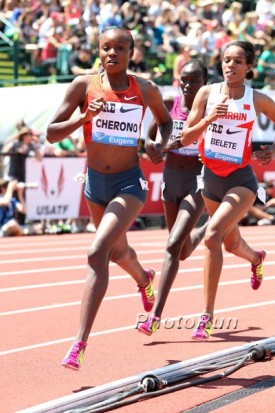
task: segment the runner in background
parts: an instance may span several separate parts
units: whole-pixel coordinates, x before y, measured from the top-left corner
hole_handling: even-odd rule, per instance
[[[204,311],[200,318],[198,326],[191,335],[193,339],[203,341],[208,339],[212,331],[215,301],[223,263],[223,255],[222,244],[224,244],[225,250],[245,259],[251,263],[251,287],[256,291],[260,286],[263,279],[263,264],[266,254],[264,250],[257,251],[250,247],[241,236],[238,223],[255,201],[257,194],[261,200],[260,189],[251,165],[253,127],[256,119],[261,113],[274,122],[275,118],[275,103],[272,98],[261,92],[254,90],[246,85],[245,80],[253,79],[253,67],[255,63],[255,50],[252,44],[246,41],[236,41],[230,43],[225,47],[222,58],[223,82],[206,86],[201,88],[195,98],[193,106],[180,139],[181,144],[185,146],[202,136],[199,143],[200,154],[204,163],[202,193],[206,207],[211,218],[208,224],[205,236],[204,295]]]
[[[52,143],[60,141],[82,126],[87,147],[87,159],[88,167],[85,188],[85,194],[92,219],[97,229],[91,246],[88,252],[88,273],[82,301],[79,327],[74,343],[62,362],[63,366],[76,370],[80,368],[90,332],[108,285],[109,275],[109,262],[113,261],[130,274],[138,285],[138,289],[141,294],[145,311],[151,311],[154,301],[154,293],[153,284],[155,271],[151,269],[143,269],[137,258],[136,252],[128,245],[126,234],[130,226],[141,210],[145,202],[148,184],[145,180],[139,165],[138,145],[140,136],[140,127],[146,108],[149,107],[159,127],[160,137],[155,141],[148,142],[146,150],[149,157],[154,163],[163,160],[162,151],[166,145],[172,130],[172,120],[166,107],[159,89],[156,84],[150,81],[132,76],[127,74],[128,63],[133,54],[134,42],[131,32],[121,27],[109,27],[101,32],[99,39],[99,55],[103,69],[99,74],[78,76],[72,82],[60,107],[48,127],[47,138]],[[72,116],[79,106],[81,114],[77,116]]]
[[[144,322],[138,324],[138,331],[147,335],[151,335],[159,328],[161,315],[173,283],[178,272],[180,261],[188,258],[202,239],[206,229],[206,222],[198,228],[194,228],[198,222],[204,209],[204,204],[198,184],[201,174],[202,164],[198,156],[198,145],[197,140],[188,147],[168,151],[165,161],[163,174],[162,197],[169,234],[162,267],[157,297],[153,309],[152,315]],[[196,94],[200,88],[207,83],[208,75],[206,66],[199,60],[194,59],[187,62],[183,65],[180,75],[180,93],[175,97],[167,98],[165,102],[173,120],[173,131],[169,141],[172,141],[182,131]],[[155,121],[148,132],[149,139],[155,139],[157,135],[157,125]]]

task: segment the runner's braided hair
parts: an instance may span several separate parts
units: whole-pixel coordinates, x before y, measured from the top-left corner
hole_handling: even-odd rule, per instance
[[[125,33],[128,37],[130,42],[130,48],[131,50],[134,49],[134,41],[133,37],[131,33],[127,28],[120,26],[109,26],[105,28],[104,28],[99,35],[98,40],[100,40],[100,39],[104,33],[110,30],[118,30]]]

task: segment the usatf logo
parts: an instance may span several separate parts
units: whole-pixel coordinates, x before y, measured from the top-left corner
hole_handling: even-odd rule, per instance
[[[46,170],[44,166],[42,167],[41,178],[40,177],[41,187],[43,192],[47,198],[52,197],[59,197],[64,189],[65,179],[64,169],[63,164],[60,169],[57,182],[55,187],[50,186],[46,172]]]

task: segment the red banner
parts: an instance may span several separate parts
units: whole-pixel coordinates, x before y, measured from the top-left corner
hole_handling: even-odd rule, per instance
[[[27,181],[30,182],[36,181],[37,185],[37,190],[26,189],[27,213],[28,219],[59,219],[84,217],[88,217],[89,213],[83,191],[84,187],[83,182],[75,181],[75,177],[79,172],[85,177],[86,165],[86,160],[83,158],[44,158],[42,162],[29,158],[27,161]],[[156,165],[145,159],[141,159],[140,164],[148,184],[147,201],[142,210],[140,215],[164,215],[163,207],[161,199],[161,188],[163,163]],[[253,160],[252,166],[257,176],[259,182],[272,180],[275,184],[275,159],[267,166],[259,165],[257,161]]]

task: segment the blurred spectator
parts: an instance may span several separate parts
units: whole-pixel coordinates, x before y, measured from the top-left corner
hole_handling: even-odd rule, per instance
[[[259,0],[256,2],[256,6],[255,10],[259,17],[258,22],[260,26],[261,26],[263,30],[267,30],[269,33],[272,26],[274,29],[274,9],[275,11],[274,5],[274,1],[268,0]]]
[[[258,24],[258,14],[254,11],[249,11],[244,14],[243,20],[240,24],[240,30],[239,39],[242,40],[251,42],[254,46],[258,45],[262,47],[263,47],[271,40],[270,36],[267,35]]]
[[[37,138],[33,131],[29,128],[23,126],[18,132],[15,137],[15,142],[11,143],[9,147],[4,147],[4,153],[7,149],[10,156],[8,175],[11,179],[15,179],[19,182],[25,182],[26,176],[26,170],[25,163],[27,157],[35,157],[39,160],[42,160],[42,154],[39,143],[37,142]]]
[[[229,8],[224,11],[222,15],[222,22],[224,27],[228,27],[229,24],[235,22],[241,18],[242,8],[243,7],[241,2],[233,1],[229,7]]]
[[[121,26],[122,24],[122,18],[118,3],[116,2],[112,2],[110,3],[109,4],[108,11],[105,15],[103,14],[100,20],[99,25],[99,30],[100,32],[109,26]]]
[[[129,62],[128,71],[129,74],[132,74],[145,79],[150,79],[152,76],[150,71],[148,70],[144,56],[143,48],[142,43],[142,38],[138,34],[135,38],[135,46],[133,51],[133,55]]]
[[[273,73],[268,74],[265,78],[265,84],[262,89],[265,90],[275,90],[275,72]]]
[[[194,53],[187,43],[185,44],[181,44],[179,53],[175,58],[173,66],[173,86],[175,87],[179,87],[180,85],[181,73],[182,67],[187,61],[191,59]]]
[[[215,11],[213,6],[215,5],[215,0],[202,0],[198,1],[197,15],[202,23],[208,26],[215,18]]]
[[[224,13],[226,9],[226,5],[227,1],[225,0],[216,0],[215,3],[214,10],[214,14],[213,18],[218,21],[220,26],[223,26],[223,23],[222,18]]]
[[[19,40],[24,44],[28,44],[35,43],[37,42],[38,30],[33,26],[35,19],[35,15],[33,10],[28,8],[26,8],[21,14],[18,20],[18,23],[20,30]]]
[[[29,157],[36,157],[40,162],[43,157],[41,147],[38,141],[37,137],[31,129],[27,127],[22,127],[15,136],[14,141],[4,146],[3,152],[9,155],[9,163],[7,166],[7,177],[12,180],[16,180],[18,181],[16,194],[19,199],[20,195],[21,197],[20,201],[23,202],[24,196],[24,186],[19,185],[26,182],[26,159]],[[20,213],[18,219],[20,224],[25,224],[25,215]],[[20,186],[20,191],[17,190]]]
[[[210,62],[211,69],[210,70],[210,74],[212,69],[213,70],[212,77],[211,79],[212,83],[218,82],[222,82],[223,80],[222,65],[222,57],[223,51],[227,44],[231,42],[232,38],[230,29],[225,29],[221,26],[219,25],[216,30],[215,37],[216,41],[215,42],[215,48],[211,57]]]
[[[70,26],[74,26],[78,24],[84,11],[83,4],[82,0],[65,0],[62,2],[63,12],[64,10],[65,20],[66,24]]]
[[[208,66],[213,67],[214,59],[215,59],[216,45],[216,31],[220,23],[216,20],[212,20],[211,22],[204,25],[205,30],[203,30],[200,43],[201,47],[200,53],[202,57],[203,62]]]
[[[245,13],[250,11],[254,11],[255,9],[255,5],[257,1],[258,0],[242,0],[242,3],[243,7],[242,12]]]
[[[93,21],[94,22],[93,26],[97,22],[97,21],[98,20],[94,21],[95,16],[99,16],[100,8],[100,1],[98,0],[87,0],[84,2],[84,6],[83,17],[86,23],[92,22]]]
[[[141,25],[143,25],[143,20],[144,18],[147,14],[147,7],[143,4],[140,3],[136,0],[134,0],[124,1],[120,8],[121,16],[122,16],[122,20],[121,24],[130,30],[134,30],[135,29]]]
[[[98,52],[98,44],[99,30],[98,26],[88,26],[86,31],[87,33],[87,43],[90,47],[93,54],[96,56]]]
[[[41,67],[41,76],[47,76],[54,73],[52,69],[57,69],[57,65],[58,51],[61,50],[65,50],[60,48],[63,46],[67,46],[67,42],[64,36],[64,31],[62,26],[56,26],[52,34],[48,37],[44,46],[41,51],[40,58],[39,66]],[[69,49],[71,52],[71,45]],[[55,72],[57,75],[57,70]]]
[[[229,30],[231,34],[230,34],[232,42],[233,41],[238,40],[240,35],[241,29],[240,25],[241,25],[242,20],[242,16],[240,15],[238,16],[236,16],[235,20],[228,23],[226,27],[227,27],[227,30]]]
[[[256,70],[256,81],[263,85],[265,82],[266,77],[270,75],[275,74],[275,39],[267,45],[266,46],[263,51],[260,55],[258,59]]]
[[[88,46],[84,45],[79,49],[81,50],[77,50],[73,51],[69,58],[68,63],[68,68],[69,74],[71,74],[75,76],[85,74],[94,74],[98,72],[98,67],[95,67],[94,62],[95,64],[95,60],[92,54],[91,48]]]
[[[203,32],[203,28],[201,23],[199,21],[195,21],[188,24],[190,28],[187,34],[186,39],[188,45],[199,54],[200,54],[201,48],[201,37]]]
[[[83,45],[87,45],[88,46],[90,44],[89,39],[89,32],[91,32],[92,28],[84,19],[81,15],[76,24],[70,27],[67,26],[68,36],[69,42],[74,45],[78,44],[79,45],[78,49],[79,48]],[[95,27],[98,29],[97,25]]]
[[[26,209],[24,198],[22,198],[22,203],[14,197],[14,191],[18,189],[17,187],[18,183],[15,179],[11,181],[4,178],[0,180],[0,236],[14,236],[23,235],[23,227],[19,223],[17,219],[17,212],[25,213]]]
[[[188,10],[185,6],[180,4],[177,8],[176,11],[175,19],[175,23],[178,27],[179,28],[179,32],[184,36],[186,36],[188,31],[189,25],[191,18],[190,14]]]
[[[217,49],[219,51],[223,51],[223,50],[226,46],[226,45],[232,41],[232,33],[230,29],[228,28],[226,29],[219,25],[216,30],[215,37],[216,41],[215,42],[215,49]]]
[[[173,44],[174,44],[178,37],[182,36],[177,26],[174,21],[174,10],[172,5],[167,2],[163,2],[160,15],[156,17],[155,22],[155,29],[157,29],[160,37],[159,40],[158,52],[162,54],[171,53],[175,51]]]
[[[14,134],[10,136],[5,140],[4,147],[6,151],[8,151],[12,143],[17,139],[18,133],[21,129],[25,128],[31,129],[33,133],[34,136],[39,136],[40,132],[32,130],[33,129],[29,128],[24,119],[21,119],[17,121],[15,125],[16,130],[15,134]]]
[[[38,21],[36,22],[38,26],[38,35],[37,44],[39,49],[44,49],[42,48],[46,45],[47,39],[54,33],[56,26],[60,26],[64,28],[65,24],[65,18],[63,13],[55,11],[50,13],[48,10],[48,3],[46,6],[45,15],[41,16],[41,24],[39,25]]]
[[[19,41],[22,48],[22,57],[26,66],[26,70],[31,70],[32,64],[32,58],[31,54],[27,52],[28,48],[32,45],[37,43],[38,30],[34,28],[35,15],[33,10],[27,7],[21,14],[18,20],[18,26],[20,30],[19,35]]]
[[[62,27],[64,30],[65,24],[65,18],[63,13],[59,12],[49,12],[49,4],[44,4],[45,8],[45,14],[40,17],[40,23],[38,19],[36,22],[38,29],[37,50],[36,55],[34,59],[34,65],[38,67],[41,62],[41,56],[42,50],[46,47],[48,39],[54,34],[56,27]]]
[[[19,25],[19,18],[23,11],[23,5],[16,2],[7,0],[4,5],[3,10],[3,16],[8,22],[8,23],[4,28],[4,32],[6,36],[12,39],[15,36],[17,36],[20,30]]]
[[[51,154],[52,156],[61,157],[70,157],[81,156],[81,152],[78,148],[77,146],[77,142],[70,136],[66,138],[59,142],[55,143],[51,145]]]
[[[161,14],[161,8],[162,0],[152,0],[149,2],[147,14],[151,17],[155,19],[155,18]]]
[[[155,37],[155,25],[154,27],[155,20],[154,18],[149,16],[145,16],[143,19],[143,24],[138,26],[136,30],[137,33],[141,36],[142,36],[143,42],[143,46],[145,51],[152,54],[155,54],[157,50],[157,41]]]

